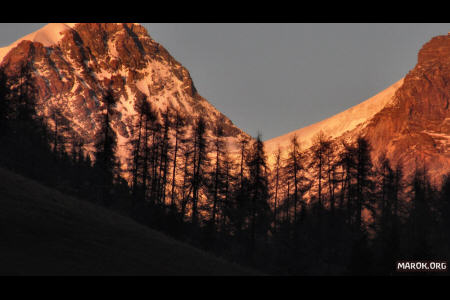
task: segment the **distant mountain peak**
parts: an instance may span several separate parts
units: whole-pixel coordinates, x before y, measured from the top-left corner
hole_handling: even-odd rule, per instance
[[[437,36],[433,38],[422,47],[419,52],[418,57],[418,65],[422,65],[426,63],[431,63],[435,62],[446,63],[450,62],[450,35],[444,36],[446,35],[440,35],[442,36]]]
[[[2,48],[0,48],[0,61],[3,60],[4,56],[12,49],[18,45],[23,41],[29,41],[39,43],[46,47],[49,47],[56,44],[60,41],[64,34],[64,32],[72,28],[66,24],[62,23],[50,23],[36,31],[25,36],[17,40],[10,45]]]
[[[129,26],[131,28],[136,26],[137,27],[148,35],[148,34],[144,27],[137,23],[49,23],[43,27],[17,40],[8,46],[0,48],[0,62],[4,58],[7,53],[23,41],[30,41],[36,43],[41,43],[45,47],[50,47],[55,45],[59,43],[64,36],[67,31],[73,30],[77,31],[77,29],[86,28],[90,28],[97,29],[102,27],[107,28],[107,27],[111,28],[115,26],[121,29],[125,26]]]
[[[439,184],[441,177],[450,171],[450,35],[435,36],[419,50],[417,64],[405,77],[390,87],[373,97],[345,111],[325,120],[290,133],[270,140],[265,143],[269,154],[274,153],[279,145],[285,153],[291,138],[295,133],[305,150],[310,149],[314,137],[321,131],[336,141],[354,139],[360,135],[366,136],[373,148],[372,156],[375,160],[384,152],[393,163],[400,162],[404,165],[406,175],[411,174],[416,167],[426,166],[433,182]]]

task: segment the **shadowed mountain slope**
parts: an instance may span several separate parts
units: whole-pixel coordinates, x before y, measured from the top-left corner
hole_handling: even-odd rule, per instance
[[[0,244],[0,275],[250,275],[255,274],[237,265],[229,263],[188,245],[176,241],[163,234],[138,224],[131,219],[85,201],[79,200],[43,186],[35,182],[0,168],[0,228],[2,240]]]

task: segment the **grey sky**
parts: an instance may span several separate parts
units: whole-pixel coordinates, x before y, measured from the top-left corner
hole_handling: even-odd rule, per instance
[[[450,24],[194,24],[142,23],[154,39],[160,43],[181,63],[189,70],[199,93],[233,121],[236,125],[254,136],[260,129],[264,139],[269,139],[322,120],[348,108],[374,95],[403,77],[415,65],[418,51],[422,45],[434,36],[445,34],[450,31]],[[40,24],[5,24],[0,24],[0,46],[6,45],[44,25]]]

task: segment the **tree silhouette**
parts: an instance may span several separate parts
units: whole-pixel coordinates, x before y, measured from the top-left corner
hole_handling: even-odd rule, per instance
[[[100,193],[99,196],[100,200],[106,204],[110,204],[112,200],[111,194],[117,165],[116,156],[117,138],[112,126],[112,118],[115,101],[112,90],[108,90],[102,99],[103,109],[101,124],[97,141],[95,145],[95,160],[94,167],[99,177]]]
[[[435,228],[434,220],[436,219],[432,211],[432,205],[433,191],[428,177],[426,168],[424,166],[420,167],[416,167],[410,187],[411,189],[411,202],[410,212],[408,220],[409,236],[409,247],[411,251],[410,253],[413,259],[424,259],[429,258],[433,255],[431,246],[432,240],[433,228]]]
[[[250,253],[254,253],[257,234],[258,235],[266,239],[270,224],[270,217],[269,194],[268,171],[264,149],[264,145],[261,139],[261,135],[259,133],[253,144],[249,156],[248,163],[249,175],[249,182],[250,210],[249,214],[250,220],[249,224],[250,226]]]
[[[172,176],[171,199],[171,208],[174,209],[175,207],[175,189],[177,184],[176,181],[177,161],[180,145],[183,141],[185,133],[185,124],[186,122],[184,117],[177,111],[174,118],[173,123],[172,121],[174,134],[175,144],[173,152],[173,159]]]
[[[274,156],[275,160],[275,169],[273,173],[274,178],[272,180],[275,186],[274,189],[274,197],[273,218],[273,231],[276,232],[277,228],[277,224],[278,204],[278,197],[280,184],[280,170],[282,166],[281,163],[281,150],[279,146]]]
[[[402,188],[402,170],[400,162],[394,168],[384,152],[379,159],[379,170],[378,170],[380,186],[377,196],[379,215],[376,220],[377,234],[377,239],[380,245],[380,262],[379,266],[380,270],[383,274],[388,274],[392,272],[395,261],[399,257],[400,237],[400,219],[399,212],[400,192]]]
[[[293,223],[295,224],[294,229],[294,235],[296,235],[297,227],[297,221],[303,222],[306,212],[306,203],[304,198],[303,200],[303,195],[309,188],[309,183],[305,175],[306,171],[305,162],[305,154],[300,150],[300,146],[296,135],[294,135],[291,140],[287,157],[284,167],[284,177],[286,181],[292,184],[292,188],[288,189],[288,200],[290,196],[289,190],[291,189],[293,192]],[[299,204],[301,208],[301,219],[298,218],[298,208]]]
[[[207,153],[209,146],[208,142],[206,138],[206,125],[205,120],[201,115],[197,120],[194,126],[193,131],[193,146],[194,152],[193,163],[192,188],[192,215],[191,222],[195,227],[198,223],[199,216],[198,209],[198,204],[200,197],[200,190],[206,187],[206,171],[209,160],[207,156]]]
[[[212,181],[212,200],[213,204],[211,217],[210,222],[213,231],[215,231],[216,223],[217,210],[220,202],[222,188],[224,184],[224,172],[223,159],[225,152],[224,129],[223,120],[219,119],[215,125],[213,132],[214,142],[213,140],[215,155],[215,165],[214,169],[211,175]]]
[[[331,143],[322,131],[313,138],[313,144],[310,150],[312,154],[312,159],[311,163],[309,167],[316,171],[315,172],[314,177],[317,178],[318,184],[317,191],[318,195],[318,199],[319,205],[323,205],[323,197],[322,192],[323,186],[323,182],[327,175],[330,176],[331,171],[326,169],[327,167],[330,168],[330,164],[326,162],[328,162],[331,145]],[[330,184],[330,182],[327,183]]]

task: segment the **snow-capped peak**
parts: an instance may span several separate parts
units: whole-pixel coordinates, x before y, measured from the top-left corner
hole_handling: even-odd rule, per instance
[[[23,37],[19,39],[10,45],[6,47],[0,48],[0,62],[3,58],[10,50],[18,45],[21,41],[28,40],[33,42],[37,42],[42,43],[45,47],[49,47],[56,44],[60,41],[63,36],[64,32],[72,28],[76,23],[49,23],[43,27],[38,30]]]

